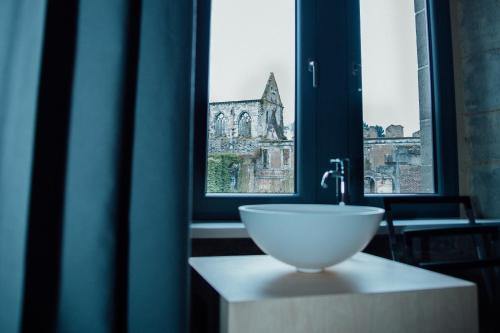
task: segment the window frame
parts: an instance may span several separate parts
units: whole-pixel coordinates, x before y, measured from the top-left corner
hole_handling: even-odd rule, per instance
[[[319,184],[320,175],[330,168],[329,159],[333,157],[347,157],[351,159],[349,198],[353,203],[383,207],[383,194],[364,195],[362,111],[362,100],[360,90],[361,76],[352,74],[361,60],[359,1],[345,0],[332,1],[326,0],[296,0],[296,81],[295,154],[294,165],[296,194],[205,194],[208,129],[207,119],[209,106],[208,98],[210,15],[211,0],[200,0],[197,6],[195,89],[194,101],[195,107],[194,133],[196,138],[193,150],[193,222],[239,220],[237,207],[241,205],[269,203],[334,203],[336,197],[334,186],[324,191]],[[455,110],[454,106],[453,69],[450,23],[449,0],[425,0],[429,9],[428,21],[433,117],[433,140],[435,196],[458,195],[458,173]],[[317,88],[313,88],[307,66],[310,59],[315,60],[319,68]],[[330,124],[338,124],[336,131],[332,131]],[[409,196],[404,194],[389,194],[393,196]]]

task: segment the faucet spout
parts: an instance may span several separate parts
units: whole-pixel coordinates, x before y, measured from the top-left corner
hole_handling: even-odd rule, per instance
[[[324,173],[321,180],[321,187],[325,189],[328,188],[327,180],[330,176],[338,179],[337,188],[337,192],[339,205],[345,205],[346,197],[346,187],[348,187],[346,183],[348,176],[346,176],[346,172],[349,167],[349,159],[331,159],[330,162],[335,165],[335,170],[329,170]]]
[[[321,180],[321,187],[325,189],[329,188],[328,187],[328,183],[327,185],[326,181],[330,175],[334,173],[333,170],[329,170],[324,173]]]

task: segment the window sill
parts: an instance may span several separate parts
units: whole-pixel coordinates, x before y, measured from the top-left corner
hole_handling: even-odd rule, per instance
[[[220,239],[243,238],[249,238],[248,233],[243,223],[236,221],[234,222],[215,222],[191,223],[190,228],[190,235],[191,239]],[[420,220],[401,220],[395,221],[396,232],[404,228],[416,227],[421,228],[433,228],[445,225],[454,226],[458,226],[467,224],[467,220],[463,219],[424,219]],[[478,219],[477,224],[496,224],[500,225],[500,219]],[[387,234],[386,222],[382,221],[377,234]]]

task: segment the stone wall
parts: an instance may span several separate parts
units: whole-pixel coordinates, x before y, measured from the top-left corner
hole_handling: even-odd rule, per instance
[[[241,138],[237,137],[233,138],[225,137],[216,137],[210,139],[208,145],[208,150],[209,154],[213,153],[230,152],[238,154],[252,154],[259,149],[260,145],[260,140],[255,138]]]
[[[416,137],[409,137],[405,138],[364,138],[364,155],[365,193],[419,193],[423,192],[422,180],[421,151],[420,138]]]
[[[285,141],[263,141],[261,147],[261,154],[266,150],[268,155],[268,165],[264,166],[264,159],[262,155],[257,158],[255,165],[255,187],[256,192],[277,193],[292,193],[295,191],[294,184],[294,167],[295,161],[294,142],[290,140]],[[285,163],[284,156],[284,151],[288,150],[288,163]]]
[[[460,181],[460,188],[461,194],[472,196],[478,213],[485,217],[500,217],[500,34],[500,0],[458,0],[451,2],[453,40],[454,49],[456,102]]]
[[[208,189],[210,193],[291,193],[295,192],[294,177],[294,166],[295,162],[294,143],[292,140],[285,140],[281,141],[273,140],[261,140],[257,149],[250,154],[242,154],[227,152],[222,152],[212,153],[208,155],[208,185]]]
[[[370,126],[368,127],[363,129],[363,137],[366,138],[377,138],[378,136],[377,130],[375,126]]]
[[[404,127],[400,125],[391,125],[387,127],[385,131],[385,137],[390,138],[400,138],[404,137]]]

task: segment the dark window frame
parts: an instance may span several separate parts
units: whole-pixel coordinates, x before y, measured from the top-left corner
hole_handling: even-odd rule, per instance
[[[201,0],[197,9],[195,92],[195,117],[194,132],[196,137],[193,155],[193,220],[198,222],[209,221],[233,221],[239,219],[237,207],[246,204],[271,203],[334,203],[336,195],[333,187],[323,191],[319,185],[320,175],[330,167],[328,161],[330,157],[348,157],[351,161],[351,167],[349,195],[352,203],[383,207],[383,195],[364,195],[362,112],[362,103],[359,90],[361,77],[352,75],[352,70],[360,61],[360,47],[359,2],[350,0],[331,1],[327,0],[296,0],[296,7],[296,132],[294,167],[296,171],[296,193],[271,195],[255,194],[205,194],[205,184],[208,131],[207,132],[210,16],[210,0]],[[428,16],[432,85],[435,182],[435,196],[458,195],[458,171],[453,79],[453,68],[450,25],[449,0],[427,0],[429,12]],[[319,66],[318,88],[312,88],[310,74],[307,69],[307,63],[313,58]],[[337,124],[338,128],[334,132],[329,124]]]

